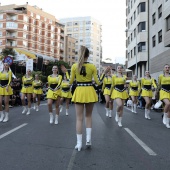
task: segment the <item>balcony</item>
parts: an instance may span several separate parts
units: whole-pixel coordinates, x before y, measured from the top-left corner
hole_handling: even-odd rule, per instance
[[[17,21],[17,17],[7,17],[6,20],[9,21]]]
[[[17,43],[15,42],[7,42],[6,45],[6,47],[11,48],[18,46],[17,45]]]
[[[6,39],[9,39],[13,40],[17,38],[16,35],[6,35]]]

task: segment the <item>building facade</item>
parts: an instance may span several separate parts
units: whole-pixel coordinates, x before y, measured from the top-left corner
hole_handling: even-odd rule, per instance
[[[76,50],[75,59],[77,62],[78,56],[78,54],[80,46],[83,45],[87,47],[90,51],[89,62],[94,63],[98,69],[100,68],[101,56],[101,46],[102,30],[102,26],[100,22],[95,19],[91,17],[78,17],[74,18],[68,18],[62,19],[59,21],[65,25],[65,34],[68,36],[70,36],[76,39]]]
[[[40,8],[36,6],[31,6],[27,4],[23,5],[19,5],[11,4],[13,5],[0,6],[0,52],[4,48],[21,48],[36,53],[53,57],[59,60],[59,59],[64,57],[64,25],[60,23],[54,16],[50,14],[45,12]]]

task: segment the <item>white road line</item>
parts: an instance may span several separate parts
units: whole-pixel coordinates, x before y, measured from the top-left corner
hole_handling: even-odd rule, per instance
[[[72,169],[74,165],[74,163],[76,156],[77,151],[75,150],[73,150],[73,152],[68,165],[67,170],[72,170]]]
[[[1,139],[14,132],[27,125],[29,123],[25,123],[21,125],[5,133],[1,135],[0,134],[0,139]]]
[[[150,155],[152,156],[156,156],[157,154],[151,149],[142,141],[129,129],[128,128],[124,128],[132,137],[145,151]]]

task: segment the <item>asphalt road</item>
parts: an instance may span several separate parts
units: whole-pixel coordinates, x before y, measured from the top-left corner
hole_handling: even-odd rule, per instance
[[[74,105],[70,105],[69,116],[65,116],[65,108],[59,117],[59,125],[49,125],[49,116],[46,103],[44,101],[38,112],[31,110],[31,115],[27,116],[21,114],[22,107],[15,107],[10,109],[10,118],[9,122],[5,123],[0,122],[0,170],[126,170],[130,169],[137,170],[170,170],[170,129],[167,129],[162,123],[161,113],[152,111],[151,116],[152,120],[148,120],[144,119],[144,110],[138,110],[138,114],[131,113],[126,107],[124,110],[124,114],[122,122],[123,128],[119,128],[113,117],[109,118],[105,116],[105,112],[104,105],[99,103],[95,104],[93,115],[92,146],[92,150],[87,150],[85,147],[85,129],[84,127],[83,142],[83,148],[81,152],[76,151],[74,147],[76,143],[75,118],[75,112]]]

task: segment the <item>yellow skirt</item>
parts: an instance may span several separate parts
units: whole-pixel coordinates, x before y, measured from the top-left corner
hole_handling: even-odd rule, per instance
[[[142,89],[142,91],[141,96],[144,97],[153,97],[153,95],[152,90],[148,90]]]
[[[43,93],[42,89],[34,89],[33,92],[35,94],[43,94]]]
[[[61,97],[66,98],[72,98],[72,96],[71,91],[66,92],[62,91],[61,92]]]
[[[122,92],[120,92],[115,89],[112,91],[111,98],[112,99],[114,99],[119,98],[125,100],[129,97],[127,91],[125,90]]]
[[[98,97],[96,92],[93,86],[77,86],[75,90],[72,98],[72,102],[79,103],[93,103],[98,101]]]
[[[8,86],[8,92],[6,91],[6,87],[0,87],[0,96],[5,96],[12,95],[13,94],[13,90],[12,90],[11,86]]]
[[[58,91],[53,91],[50,89],[48,89],[47,96],[48,99],[52,99],[55,100],[59,97],[61,96],[61,89],[57,90]]]
[[[28,87],[24,87],[24,85],[21,90],[21,93],[27,93],[25,94],[32,93],[33,93],[33,87],[32,86]]]
[[[103,95],[110,95],[111,94],[111,90],[110,90],[106,88],[105,87]]]
[[[139,96],[139,91],[137,91],[139,90],[135,91],[131,89],[130,88],[129,95],[130,96]]]
[[[160,100],[167,99],[169,99],[170,101],[170,92],[167,92],[163,90],[160,90]]]

